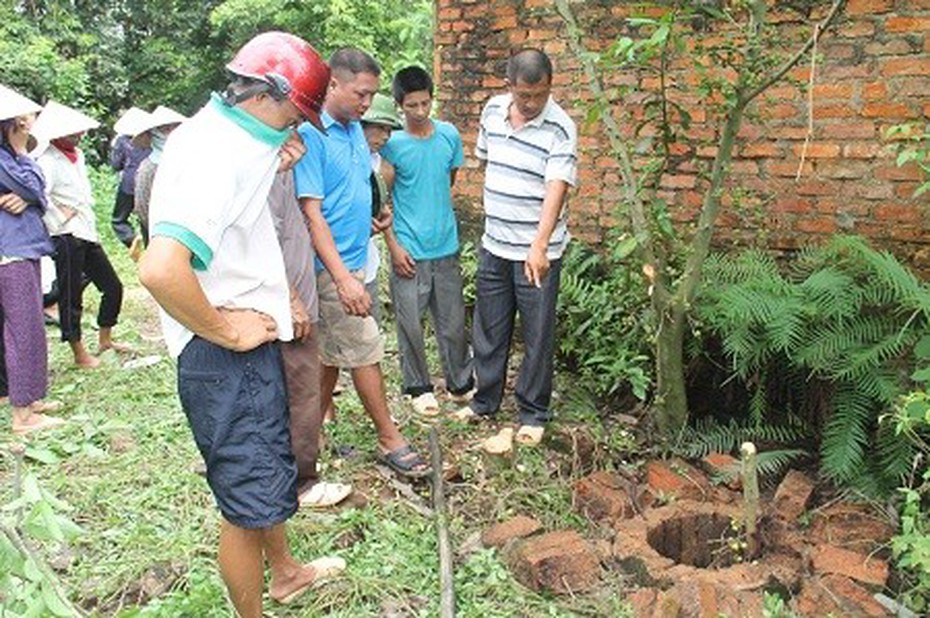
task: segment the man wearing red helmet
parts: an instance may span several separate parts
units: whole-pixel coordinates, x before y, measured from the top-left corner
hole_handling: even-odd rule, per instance
[[[261,617],[265,558],[271,569],[270,597],[285,604],[317,582],[345,568],[342,558],[323,558],[302,566],[289,554],[284,523],[297,509],[297,472],[290,446],[286,392],[277,340],[291,340],[294,330],[285,268],[266,199],[276,171],[293,165],[305,149],[293,129],[304,117],[316,125],[330,70],[309,44],[292,35],[276,32],[259,35],[246,44],[227,67],[234,78],[224,95],[215,94],[209,103],[173,133],[164,150],[150,199],[151,243],[140,265],[140,279],[162,308],[162,324],[167,347],[178,360],[178,386],[181,403],[207,468],[207,479],[223,517],[219,543],[219,567],[239,616]]]

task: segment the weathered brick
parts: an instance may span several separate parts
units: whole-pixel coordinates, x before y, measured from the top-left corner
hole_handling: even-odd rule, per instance
[[[868,117],[898,120],[916,117],[917,114],[910,109],[906,104],[898,103],[871,102],[864,105],[862,111],[863,116]]]
[[[782,150],[778,145],[772,143],[757,143],[753,144],[748,144],[741,149],[739,155],[745,158],[781,158],[784,154]]]
[[[486,547],[501,547],[511,540],[526,537],[536,533],[542,530],[542,525],[539,521],[524,515],[520,515],[494,525],[482,532],[481,538],[482,544]]]
[[[852,117],[857,115],[857,110],[849,104],[819,104],[815,102],[813,110],[813,115],[814,119],[845,118]]]
[[[805,156],[812,159],[827,158],[835,158],[839,157],[841,150],[839,144],[812,142],[807,145]],[[797,144],[792,147],[792,150],[796,156],[800,157],[804,149],[804,144]]]
[[[889,567],[887,562],[879,558],[826,544],[822,544],[813,549],[811,556],[812,569],[819,574],[836,574],[878,587],[885,586],[889,573]]]
[[[872,56],[895,55],[903,55],[911,53],[913,50],[912,44],[903,39],[894,39],[889,41],[870,41],[864,48],[865,54]]]
[[[815,84],[813,91],[813,95],[815,99],[848,99],[853,96],[854,89],[852,84],[838,84],[831,83],[827,84]]]
[[[600,578],[600,565],[596,554],[590,544],[574,531],[556,531],[520,541],[506,557],[516,579],[526,586],[537,591],[547,590],[557,594],[571,594],[588,590],[596,586]]]
[[[864,618],[885,618],[890,614],[865,590],[850,579],[836,575],[829,575],[825,577],[815,577],[804,580],[800,593],[793,601],[794,608],[801,616],[854,616]]]
[[[875,177],[882,180],[903,181],[919,181],[923,179],[923,173],[916,164],[910,163],[899,167],[899,166],[892,164],[878,167],[874,169],[874,173]]]
[[[839,27],[837,32],[838,36],[846,38],[869,37],[875,35],[875,26],[872,22],[862,21],[850,21],[843,24]]]
[[[832,234],[838,232],[838,225],[835,219],[826,217],[818,217],[814,218],[804,218],[797,220],[796,229],[802,232],[814,234]]]
[[[875,218],[881,221],[890,223],[919,224],[923,216],[921,210],[914,205],[904,204],[887,203],[875,207],[874,212]]]
[[[893,6],[893,0],[848,0],[846,7],[846,13],[850,15],[870,15],[878,13],[883,13],[892,10]]]
[[[885,82],[876,82],[874,83],[870,83],[863,85],[862,95],[865,100],[870,101],[875,101],[884,99],[887,95],[887,87]]]
[[[599,471],[579,480],[574,487],[574,507],[580,513],[595,522],[617,520],[631,517],[636,513],[633,504],[633,499],[628,492],[628,486],[618,475],[605,471]]]
[[[710,486],[705,474],[681,460],[677,459],[666,462],[655,460],[647,463],[645,469],[646,483],[654,495],[674,496],[685,499],[702,500],[707,497]]]
[[[924,57],[903,57],[899,58],[892,58],[885,60],[881,63],[881,72],[883,76],[913,75],[930,75],[930,58]]]
[[[814,490],[814,483],[803,473],[796,470],[791,470],[780,483],[777,489],[772,502],[773,515],[777,518],[789,523],[793,523],[807,509],[807,505]]]
[[[885,22],[885,31],[889,33],[899,33],[912,32],[922,34],[930,30],[930,17],[907,16],[895,15],[887,18]]]
[[[738,489],[741,487],[740,468],[740,461],[734,457],[728,454],[716,452],[712,452],[705,456],[701,461],[707,471],[712,475],[718,475],[727,479],[727,486],[733,489]]]
[[[884,147],[880,144],[872,142],[851,142],[843,145],[843,156],[847,158],[855,158],[870,159],[878,157],[883,154]]]

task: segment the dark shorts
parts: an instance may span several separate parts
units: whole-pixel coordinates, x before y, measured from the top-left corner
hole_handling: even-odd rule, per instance
[[[266,344],[247,353],[236,353],[195,337],[185,347],[178,360],[178,387],[181,403],[187,417],[197,445],[206,463],[207,479],[223,517],[234,525],[247,529],[268,528],[285,521],[297,511],[297,471],[290,444],[288,409],[280,351],[276,344]]]

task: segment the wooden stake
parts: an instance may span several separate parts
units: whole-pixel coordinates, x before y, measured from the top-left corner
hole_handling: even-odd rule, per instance
[[[447,522],[443,487],[442,464],[442,455],[436,427],[430,429],[429,442],[433,480],[433,508],[436,519],[440,565],[440,618],[454,618],[455,612],[454,577],[452,554]]]
[[[745,442],[741,445],[743,494],[744,526],[746,535],[747,549],[745,559],[750,561],[756,558],[759,552],[757,527],[759,508],[759,493],[756,456],[757,452],[753,443]]]

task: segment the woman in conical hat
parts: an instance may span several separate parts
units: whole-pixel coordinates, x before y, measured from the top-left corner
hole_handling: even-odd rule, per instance
[[[152,186],[163,148],[171,132],[188,118],[167,106],[159,105],[149,116],[147,123],[143,124],[144,134],[149,136],[149,141],[151,148],[150,154],[140,163],[135,180],[135,198],[134,211],[139,219],[143,242],[148,245],[148,215]]]
[[[45,221],[55,246],[55,261],[59,292],[59,319],[62,341],[69,342],[77,366],[91,368],[99,365],[99,360],[88,352],[82,341],[81,320],[83,309],[83,277],[87,277],[102,294],[97,318],[100,353],[110,348],[120,351],[129,349],[113,342],[112,329],[117,322],[122,303],[123,287],[99,240],[93,208],[94,201],[83,154],[78,145],[84,133],[99,126],[99,122],[74,109],[50,100],[43,109],[34,127],[34,132],[40,142],[37,152],[37,161],[45,174],[48,205]]]
[[[133,253],[134,248],[139,246],[139,240],[130,218],[134,206],[135,184],[135,177],[140,164],[152,152],[145,126],[150,122],[151,114],[137,107],[131,107],[122,114],[113,127],[116,136],[112,143],[109,159],[110,166],[120,174],[120,178],[110,223],[113,230],[119,240]]]
[[[46,338],[43,321],[41,281],[39,259],[53,252],[53,246],[41,218],[47,206],[43,176],[40,169],[27,154],[30,132],[40,105],[0,84],[0,306],[3,324],[3,355],[6,366],[9,400],[12,407],[12,431],[20,435],[62,424],[64,420],[45,414],[57,408],[60,404],[42,401],[47,393],[48,379]]]

